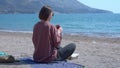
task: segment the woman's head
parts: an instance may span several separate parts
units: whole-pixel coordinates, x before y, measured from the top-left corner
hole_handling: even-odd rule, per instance
[[[51,17],[52,19],[53,13],[52,9],[48,6],[43,6],[40,11],[39,14],[39,19],[46,21],[50,21]]]

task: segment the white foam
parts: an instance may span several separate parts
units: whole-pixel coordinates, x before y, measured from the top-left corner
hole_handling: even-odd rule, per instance
[[[13,32],[22,33],[34,33],[31,31],[19,31],[7,30],[0,30],[0,32],[8,32],[15,33]]]

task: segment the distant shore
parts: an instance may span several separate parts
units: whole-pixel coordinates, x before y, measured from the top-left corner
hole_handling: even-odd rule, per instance
[[[75,43],[77,47],[75,52],[79,53],[80,54],[78,58],[79,59],[69,60],[67,61],[73,63],[74,63],[82,65],[86,66],[84,67],[87,68],[119,68],[120,66],[120,38],[112,38],[96,37],[91,37],[79,35],[69,35],[65,34],[63,35],[63,39],[61,45],[62,46],[64,46],[70,43]],[[32,33],[26,33],[10,32],[4,32],[0,31],[0,50],[4,52],[8,52],[7,53],[12,55],[15,56],[16,60],[18,58],[31,57],[32,57],[32,56],[34,49],[32,42]],[[6,64],[0,65],[0,67],[5,68],[30,68],[30,65],[19,65],[19,63],[15,63],[12,65]]]

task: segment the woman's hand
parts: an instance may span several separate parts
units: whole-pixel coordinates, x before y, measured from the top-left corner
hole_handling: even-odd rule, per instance
[[[58,33],[61,34],[63,29],[62,28],[61,26],[58,30]]]
[[[56,25],[56,27],[58,30],[58,34],[61,34],[63,30],[61,26],[60,25]]]

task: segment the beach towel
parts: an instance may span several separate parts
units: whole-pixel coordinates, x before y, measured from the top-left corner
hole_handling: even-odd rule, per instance
[[[31,58],[23,58],[25,59],[21,59],[21,61],[27,64],[30,64],[31,66],[31,68],[84,68],[84,66],[77,64],[71,63],[64,61],[55,61],[48,63],[38,63],[34,62]]]

